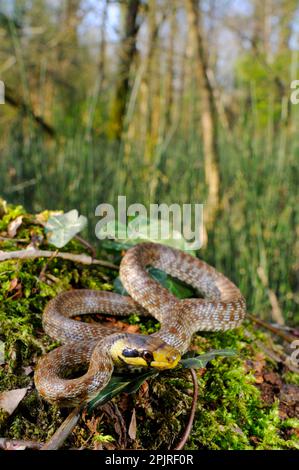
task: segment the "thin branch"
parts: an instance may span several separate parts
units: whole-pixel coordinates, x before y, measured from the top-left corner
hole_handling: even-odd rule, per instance
[[[41,448],[41,450],[56,450],[60,448],[76,426],[81,414],[82,409],[82,405],[77,406],[79,407],[74,408],[62,424],[57,430],[51,438]]]
[[[264,354],[274,362],[282,364],[290,370],[294,372],[299,373],[299,368],[297,367],[291,362],[290,357],[285,354],[281,352],[279,354],[269,348],[261,341],[256,339],[252,333],[246,329],[245,330],[245,335],[252,340],[253,340],[260,350],[261,349],[264,353]]]
[[[87,240],[83,239],[81,236],[77,235],[74,238],[86,248],[90,253],[93,258],[97,257],[96,256],[96,250],[94,246],[90,244]]]
[[[190,435],[195,415],[197,401],[198,399],[198,386],[196,373],[194,369],[190,369],[190,371],[192,378],[194,389],[192,402],[189,419],[187,425],[183,434],[179,442],[175,448],[173,449],[176,450],[182,450],[188,439]]]
[[[296,339],[295,336],[292,336],[287,334],[275,327],[252,315],[248,313],[246,315],[250,320],[266,329],[270,331],[276,335],[281,337],[286,341],[290,343],[291,343]]]
[[[25,239],[19,239],[8,237],[6,237],[0,236],[0,241],[8,241],[18,243],[25,243],[29,244],[28,239],[24,238]]]
[[[5,91],[5,101],[9,104],[14,107],[22,110],[26,112],[51,138],[55,137],[56,132],[54,128],[44,121],[43,118],[35,114],[35,112],[31,109],[27,103],[20,98],[13,97],[12,90],[10,89],[6,86]]]
[[[89,265],[97,265],[105,267],[110,269],[117,270],[119,269],[119,267],[109,262],[103,260],[99,260],[85,254],[76,254],[64,252],[56,252],[45,250],[38,250],[34,248],[27,249],[7,252],[0,251],[0,262],[3,261],[13,259],[25,259],[46,258],[50,258],[54,257],[63,259],[68,260],[82,264]]]

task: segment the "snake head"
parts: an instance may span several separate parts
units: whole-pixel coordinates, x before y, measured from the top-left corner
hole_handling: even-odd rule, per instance
[[[112,345],[110,352],[111,352],[114,363],[124,365],[124,363],[132,367],[143,367],[147,368],[149,367],[161,370],[171,369],[176,367],[181,358],[180,352],[157,337],[133,334],[131,335],[127,334],[125,337],[118,340]]]

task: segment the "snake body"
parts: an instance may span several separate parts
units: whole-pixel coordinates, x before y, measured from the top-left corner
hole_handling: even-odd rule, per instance
[[[126,366],[130,368],[151,367],[162,370],[175,367],[188,348],[193,334],[198,331],[223,331],[234,328],[240,325],[245,315],[245,301],[239,289],[228,279],[208,264],[189,254],[167,246],[154,243],[140,243],[127,251],[120,264],[120,278],[130,297],[96,290],[72,290],[60,294],[49,302],[43,314],[43,327],[48,335],[64,344],[40,359],[35,374],[35,382],[38,392],[48,401],[63,406],[74,406],[91,400],[107,385],[115,368]],[[71,318],[79,315],[97,313],[120,315],[128,315],[134,312],[140,315],[151,315],[161,323],[160,331],[150,335],[144,335],[124,333],[115,328],[109,328],[96,324],[85,323]],[[147,270],[147,266],[153,266],[190,285],[204,297],[179,300],[159,283],[151,277]],[[80,377],[68,379],[66,375],[74,367],[84,365],[88,370]]]

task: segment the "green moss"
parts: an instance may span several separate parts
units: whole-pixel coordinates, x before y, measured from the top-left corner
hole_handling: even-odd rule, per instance
[[[284,381],[289,384],[293,384],[299,386],[299,374],[295,372],[289,371],[287,371],[283,376]]]
[[[43,309],[48,301],[59,293],[71,288],[84,288],[113,290],[113,274],[100,267],[86,267],[56,258],[55,259],[13,260],[0,263],[0,338],[5,344],[5,364],[0,367],[0,391],[29,386],[28,393],[11,417],[0,409],[0,427],[2,437],[45,440],[53,434],[67,414],[67,410],[59,410],[40,399],[34,387],[32,374],[26,375],[24,367],[35,364],[39,356],[57,346],[43,331],[41,321]],[[257,339],[269,346],[271,342],[268,335],[245,323],[244,327],[224,333],[206,333],[194,338],[193,347],[199,354],[212,349],[235,349],[238,355],[229,358],[217,357],[203,370],[198,373],[199,393],[195,422],[186,449],[298,449],[298,438],[295,431],[298,427],[298,421],[293,418],[281,419],[279,415],[279,401],[277,397],[271,405],[263,400],[251,367],[259,350]],[[185,370],[176,370],[163,373],[158,378],[152,379],[134,395],[116,397],[114,401],[121,412],[128,428],[133,407],[137,410],[137,439],[129,445],[134,448],[161,449],[173,448],[181,435],[187,420],[192,400],[192,385],[189,372]],[[24,215],[24,224],[19,228],[16,239],[0,241],[0,250],[23,249],[27,244],[19,244],[18,239],[31,241],[33,235],[39,237],[42,248],[49,249],[41,226],[35,224],[33,216],[27,216],[22,207],[2,206],[0,217],[0,232],[4,232],[10,222],[20,215]],[[109,417],[102,417],[101,409],[93,412],[94,417],[101,417],[101,433],[89,440],[90,432],[82,419],[66,443],[67,447],[90,443],[111,436],[118,442],[116,432]],[[128,319],[128,324],[138,324],[142,333],[151,334],[159,328],[158,323],[153,319],[144,319],[133,313]],[[284,382],[298,385],[298,375],[284,370],[281,377]],[[79,253],[83,252],[82,247],[75,239],[64,250]],[[266,369],[276,371],[276,364],[267,360]]]
[[[23,207],[22,206],[18,206],[4,205],[6,206],[1,206],[3,209],[3,214],[0,220],[0,231],[2,231],[6,230],[10,222],[17,218],[17,217],[21,215],[25,215],[26,213]]]

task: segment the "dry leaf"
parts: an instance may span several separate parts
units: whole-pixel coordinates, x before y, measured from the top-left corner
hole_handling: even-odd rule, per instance
[[[257,384],[260,384],[264,382],[264,379],[262,375],[257,375],[256,377],[255,375],[255,380]]]
[[[129,434],[130,439],[135,440],[136,438],[137,425],[136,418],[136,412],[134,407],[132,414],[131,420],[128,431],[128,436]]]
[[[18,278],[15,278],[11,280],[8,291],[9,291],[9,292],[13,290],[17,287],[18,283]]]
[[[30,366],[25,367],[23,369],[24,373],[27,377],[29,375],[33,372],[33,368]]]
[[[23,216],[19,216],[9,224],[8,227],[7,231],[9,238],[14,238],[16,235],[17,231],[21,225],[23,220]]]
[[[5,411],[11,415],[25,396],[28,389],[29,388],[21,388],[3,392],[0,395],[0,408],[1,408]]]

